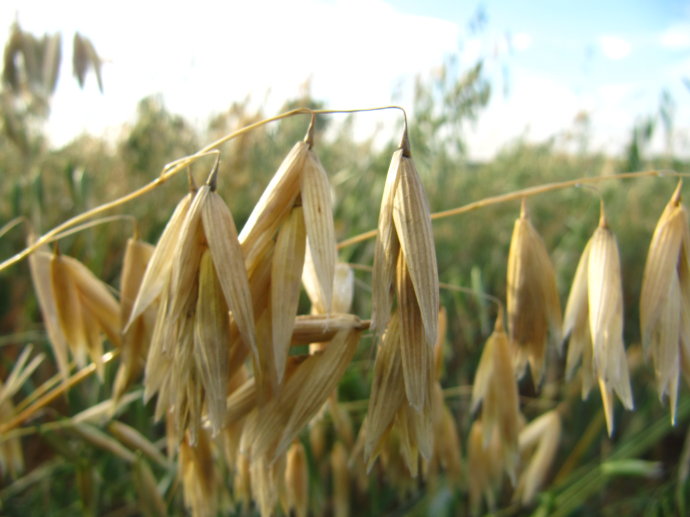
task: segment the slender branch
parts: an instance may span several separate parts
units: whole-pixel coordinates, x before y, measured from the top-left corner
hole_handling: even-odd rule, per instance
[[[210,143],[195,153],[166,164],[163,168],[162,172],[156,179],[134,191],[112,201],[86,211],[71,218],[50,230],[20,252],[0,263],[0,271],[8,268],[22,260],[42,246],[54,240],[56,236],[75,226],[100,214],[125,204],[150,192],[187,167],[200,158],[216,153],[218,147],[231,140],[260,127],[289,117],[302,114],[307,115],[366,112],[393,109],[401,110],[406,117],[404,109],[400,106],[390,105],[377,107],[343,110],[297,108],[250,124],[228,134]]]
[[[539,185],[489,197],[479,200],[448,210],[432,213],[431,220],[437,220],[473,211],[485,207],[503,203],[567,188],[588,184],[598,183],[609,180],[619,180],[666,176],[677,177],[690,177],[690,173],[683,173],[667,170],[653,170],[647,171],[623,173],[607,176],[586,177],[570,180]],[[374,229],[354,236],[342,241],[338,245],[338,250],[376,237],[378,231]]]

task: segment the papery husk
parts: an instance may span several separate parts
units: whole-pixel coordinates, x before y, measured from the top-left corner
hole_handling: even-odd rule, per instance
[[[178,247],[181,234],[181,229],[196,192],[192,190],[179,202],[164,229],[149,261],[134,303],[129,315],[128,321],[124,322],[126,330],[134,319],[138,318],[161,294],[171,274],[173,258]]]
[[[387,327],[393,306],[394,285],[396,272],[396,266],[400,249],[400,245],[393,220],[393,204],[399,181],[399,170],[404,150],[400,149],[394,152],[387,175],[384,187],[378,221],[378,231],[375,246],[374,262],[372,276],[372,328],[380,337]]]
[[[287,452],[285,475],[285,486],[287,507],[285,510],[286,515],[294,515],[298,517],[306,517],[309,505],[309,474],[306,454],[303,446],[299,441],[295,441],[290,447]]]
[[[271,295],[272,341],[273,353],[278,384],[282,382],[289,349],[292,338],[295,319],[297,315],[306,243],[306,233],[302,207],[295,207],[287,217],[278,234],[273,257],[271,275]]]
[[[364,456],[368,471],[370,471],[376,458],[380,454],[382,445],[392,424],[399,407],[406,402],[405,395],[403,388],[404,384],[400,346],[400,318],[395,312],[389,322],[388,327],[378,348],[377,355],[375,360],[372,386],[367,415],[366,438],[364,446]]]
[[[543,241],[529,220],[523,203],[520,216],[515,222],[508,258],[507,295],[508,327],[510,339],[516,348],[517,372],[519,376],[523,375],[527,363],[529,362],[534,385],[538,386],[543,378],[544,365],[549,335],[554,344],[560,342],[561,312],[555,277],[555,271]]]
[[[156,307],[153,303],[122,332],[122,344],[120,352],[120,363],[113,386],[113,400],[116,404],[132,381],[139,376],[143,368],[155,322]],[[135,238],[130,238],[127,242],[121,277],[120,312],[120,322],[128,323],[149,262],[155,250],[154,246]]]
[[[303,207],[304,219],[311,258],[322,295],[325,313],[331,312],[336,261],[337,257],[335,234],[330,186],[327,175],[315,153],[310,149],[304,162],[304,166],[301,176],[301,196]]]
[[[280,392],[264,406],[260,408],[260,427],[255,429],[251,455],[253,459],[265,456],[271,463],[284,452],[297,434],[321,408],[328,397],[337,386],[353,356],[359,341],[360,331],[340,331],[322,352],[310,356],[300,364],[284,383]]]
[[[520,475],[514,494],[514,499],[519,500],[523,506],[531,504],[536,498],[540,489],[544,486],[544,482],[555,457],[559,445],[561,432],[561,419],[558,411],[552,410],[542,415],[531,422],[520,432],[519,445],[520,451],[527,462]]]

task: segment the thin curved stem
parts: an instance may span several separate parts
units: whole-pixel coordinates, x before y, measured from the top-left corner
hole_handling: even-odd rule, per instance
[[[432,221],[466,213],[485,207],[521,199],[545,193],[586,184],[592,184],[610,180],[617,180],[634,179],[657,176],[690,177],[690,173],[682,173],[666,170],[650,170],[652,171],[631,172],[607,176],[587,177],[539,185],[489,197],[454,208],[430,214]],[[354,236],[342,241],[338,245],[338,250],[376,237],[378,231],[374,229]]]
[[[341,110],[298,108],[253,123],[225,135],[207,145],[195,153],[166,164],[163,168],[161,173],[156,179],[134,191],[114,200],[79,214],[65,221],[43,235],[25,249],[0,263],[0,271],[10,267],[19,262],[48,242],[55,240],[56,236],[91,218],[132,201],[152,191],[200,158],[217,153],[217,148],[223,144],[231,140],[260,127],[283,119],[302,114],[310,115],[321,114],[352,113],[396,109],[400,110],[405,114],[404,109],[399,106],[391,105],[378,107]]]

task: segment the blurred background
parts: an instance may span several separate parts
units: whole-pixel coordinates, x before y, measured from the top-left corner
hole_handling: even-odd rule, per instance
[[[233,2],[113,2],[4,0],[0,5],[0,40],[4,45],[0,114],[0,226],[23,217],[34,231],[43,232],[75,214],[126,193],[155,178],[164,165],[239,127],[297,106],[347,109],[399,104],[407,109],[413,153],[433,211],[445,210],[488,196],[554,181],[653,169],[687,172],[690,155],[690,4],[686,1],[552,1],[416,2],[409,0],[316,0]],[[522,387],[525,414],[529,420],[566,399],[572,401],[551,478],[565,465],[550,495],[573,489],[565,514],[582,515],[650,511],[649,515],[672,515],[684,508],[688,477],[681,457],[690,409],[686,403],[676,427],[667,426],[642,444],[643,429],[651,422],[668,421],[668,410],[657,400],[652,373],[640,357],[638,311],[640,282],[648,245],[655,223],[675,185],[674,177],[600,183],[595,190],[574,188],[533,198],[528,202],[532,221],[545,240],[556,267],[562,304],[566,299],[579,256],[598,219],[599,195],[605,200],[610,223],[621,248],[625,292],[626,330],[637,412],[617,415],[620,432],[609,442],[596,393],[585,403],[562,378],[563,359],[553,355],[546,388],[537,395],[529,384]],[[336,202],[336,230],[340,240],[375,227],[387,163],[399,142],[403,122],[398,111],[321,116],[315,147],[331,178]],[[504,298],[507,251],[519,205],[516,201],[434,223],[441,281]],[[219,187],[240,228],[282,158],[306,130],[308,119],[299,117],[260,128],[223,146]],[[471,385],[481,349],[493,325],[495,306],[474,296],[444,290],[441,297],[449,316],[443,382],[463,445],[472,419],[466,387]],[[72,478],[85,467],[48,437],[28,453],[27,472],[56,456],[64,459],[52,484],[39,477],[40,492],[28,492],[6,478],[0,482],[0,495],[10,516],[24,508],[47,515],[63,515],[88,506]],[[19,350],[29,342],[50,354],[25,263],[0,273],[0,377],[5,379]],[[82,260],[104,280],[117,288],[124,244],[134,228],[124,219],[61,240],[61,250]],[[181,177],[115,212],[135,216],[141,237],[154,243],[178,199],[186,192],[186,179]],[[397,499],[383,489],[365,501],[371,515],[437,508],[452,516],[466,507],[466,490],[447,487]],[[636,469],[621,469],[579,493],[577,482],[596,470],[612,449],[635,446]],[[61,401],[60,413],[73,414],[108,396],[109,389],[95,381]],[[367,399],[371,362],[361,360],[347,377],[340,397],[347,402]],[[99,514],[113,513],[133,497],[124,480],[109,487],[100,473]],[[25,246],[27,225],[20,225],[1,236],[0,258],[5,259]],[[368,318],[370,275],[358,270],[354,313]],[[151,424],[151,408],[139,405],[127,422],[154,438],[162,432]],[[341,250],[341,259],[360,264],[372,263],[373,246],[367,242]],[[88,451],[96,472],[122,472],[101,450]],[[506,490],[498,500],[506,515],[519,514]],[[55,371],[48,360],[36,375],[46,378]],[[199,180],[206,174],[205,163],[192,168]],[[548,491],[536,511],[550,509]]]

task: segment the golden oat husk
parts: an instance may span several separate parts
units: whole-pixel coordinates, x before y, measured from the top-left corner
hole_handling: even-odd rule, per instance
[[[503,466],[500,460],[500,445],[497,432],[493,433],[488,444],[485,443],[481,420],[476,420],[471,427],[468,439],[468,478],[471,514],[478,515],[481,507],[482,499],[486,500],[489,511],[493,511],[496,506],[496,493],[501,481]]]
[[[273,399],[260,409],[261,428],[257,429],[252,448],[252,458],[266,456],[271,463],[284,452],[298,433],[321,408],[328,397],[337,386],[356,350],[360,335],[360,331],[341,331],[336,335],[323,352],[310,356],[296,368],[293,374],[285,381],[281,390]]]
[[[235,475],[233,479],[233,493],[236,499],[244,508],[248,508],[252,499],[252,492],[250,468],[250,460],[245,454],[239,454],[237,458],[237,463]]]
[[[438,274],[434,241],[429,208],[422,184],[411,157],[404,152],[400,164],[398,184],[393,201],[393,219],[400,245],[414,290],[419,308],[424,329],[424,342],[430,349],[436,341],[438,329],[439,292]]]
[[[232,215],[222,199],[214,190],[213,186],[206,185],[199,190],[209,189],[208,200],[202,207],[201,217],[205,234],[219,281],[227,304],[233,315],[233,319],[236,323],[243,340],[256,358],[257,351],[252,300],[245,265],[245,260],[238,238]]]
[[[285,483],[287,508],[285,508],[286,515],[295,515],[298,517],[306,517],[308,512],[309,494],[309,474],[306,454],[303,446],[299,441],[295,441],[290,447],[287,452],[285,475]]]
[[[269,463],[265,458],[252,459],[250,466],[250,472],[252,496],[258,507],[262,517],[268,517],[272,515],[279,498],[284,497],[285,487],[285,480],[286,454],[281,454],[273,463]]]
[[[385,332],[393,306],[393,299],[396,268],[400,246],[393,220],[393,204],[399,181],[399,171],[403,150],[399,148],[393,155],[386,178],[379,215],[372,276],[372,329],[380,336]]]
[[[109,288],[81,263],[75,259],[55,253],[51,259],[51,283],[61,329],[78,363],[84,364],[86,352],[95,364],[101,378],[103,374],[102,357],[103,353],[101,333],[105,334],[115,346],[120,346],[120,315],[118,303],[110,293]]]
[[[287,217],[279,231],[273,254],[271,277],[272,346],[277,378],[277,383],[281,383],[284,376],[286,363],[298,309],[306,242],[306,234],[303,211],[301,207],[295,207]]]
[[[670,201],[666,206],[656,226],[648,252],[643,278],[640,300],[640,322],[643,347],[646,353],[652,355],[658,391],[661,399],[668,393],[670,401],[672,422],[675,422],[676,403],[681,366],[683,362],[682,351],[690,336],[690,321],[685,316],[689,310],[690,294],[690,266],[688,262],[690,254],[690,230],[688,226],[687,211],[681,203],[680,181]]]
[[[246,257],[247,270],[251,271],[257,256],[265,253],[265,248],[271,246],[277,230],[282,221],[292,208],[300,191],[301,172],[309,150],[309,146],[304,140],[295,144],[287,156],[280,165],[278,170],[272,178],[251,213],[239,235],[239,240]]]
[[[511,479],[515,478],[518,459],[518,438],[520,427],[520,417],[517,382],[514,372],[510,343],[502,324],[503,313],[499,310],[494,331],[487,341],[477,371],[473,387],[471,408],[473,412],[482,402],[482,424],[484,445],[486,449],[495,432],[502,445],[502,461]]]
[[[591,239],[585,247],[578,264],[564,313],[563,332],[564,339],[569,342],[566,363],[566,378],[571,380],[580,361],[582,362],[581,370],[581,395],[583,400],[587,397],[595,382],[595,371],[593,361],[592,335],[589,326],[588,275],[588,268],[591,245]]]
[[[207,249],[202,256],[199,274],[199,285],[194,326],[194,361],[204,388],[206,405],[213,434],[217,434],[224,425],[226,413],[226,399],[228,387],[228,353],[230,338],[230,325],[227,306],[210,253]]]
[[[535,499],[540,489],[544,486],[544,482],[557,452],[561,433],[561,419],[557,410],[552,410],[542,415],[531,422],[520,432],[519,445],[523,458],[528,459],[527,465],[522,469],[514,495],[514,499],[519,500],[523,506],[531,504]]]
[[[370,471],[376,458],[379,454],[386,436],[392,425],[396,414],[400,406],[406,402],[403,387],[404,383],[400,350],[400,335],[401,331],[400,318],[396,312],[392,316],[378,349],[375,361],[371,393],[369,400],[364,447],[364,456],[368,471]]]
[[[116,404],[132,381],[139,376],[144,364],[154,327],[156,310],[154,306],[151,306],[131,323],[127,330],[122,332],[122,344],[120,352],[120,364],[115,379],[113,389],[113,400]],[[149,244],[135,238],[130,238],[127,242],[121,277],[120,310],[120,321],[124,323],[128,322],[147,267],[155,248]]]
[[[340,442],[336,441],[330,453],[330,464],[332,476],[332,491],[331,506],[334,517],[348,517],[350,514],[350,470],[348,466],[348,453],[344,445]]]
[[[168,345],[167,341],[168,329],[170,323],[167,317],[169,301],[171,297],[167,292],[170,288],[168,283],[164,288],[157,311],[150,344],[146,360],[144,374],[144,401],[147,402],[158,392],[170,374],[172,359],[172,347]],[[156,418],[160,418],[159,414]]]
[[[315,153],[310,148],[305,159],[301,176],[301,195],[307,239],[311,258],[318,281],[327,314],[331,312],[335,271],[337,255],[330,186],[327,175]]]
[[[181,228],[194,198],[195,192],[191,191],[179,202],[161,235],[153,253],[149,261],[133,306],[129,313],[128,321],[124,322],[126,328],[150,306],[162,293],[165,285],[169,278],[172,270],[172,260],[178,247],[181,234]]]
[[[61,376],[65,379],[69,376],[69,345],[60,325],[60,318],[53,293],[51,277],[51,253],[40,250],[28,256],[30,271],[39,306],[46,330]]]
[[[627,363],[623,341],[623,300],[620,261],[616,239],[607,224],[602,211],[602,218],[599,226],[593,235],[588,264],[588,298],[590,331],[592,335],[593,359],[604,403],[609,434],[613,433],[613,412],[611,391],[615,391],[624,406],[631,411],[633,402]]]
[[[218,500],[218,491],[213,457],[210,443],[206,434],[201,432],[194,446],[188,438],[182,441],[179,448],[179,472],[182,482],[185,506],[190,510],[195,517],[213,516],[217,514]]]
[[[419,305],[404,256],[401,251],[398,262],[396,280],[396,289],[398,296],[398,311],[400,315],[400,349],[406,398],[411,407],[419,412],[423,411],[429,399],[429,385],[433,372],[433,342],[426,341],[425,330],[423,320],[424,316]],[[437,319],[437,315],[433,316]]]
[[[543,378],[546,349],[550,334],[554,343],[560,343],[561,313],[554,268],[542,239],[530,222],[523,201],[520,216],[515,222],[509,251],[507,275],[507,298],[508,326],[510,339],[516,349],[517,371],[519,376],[523,375],[528,362],[534,383],[537,387]]]

